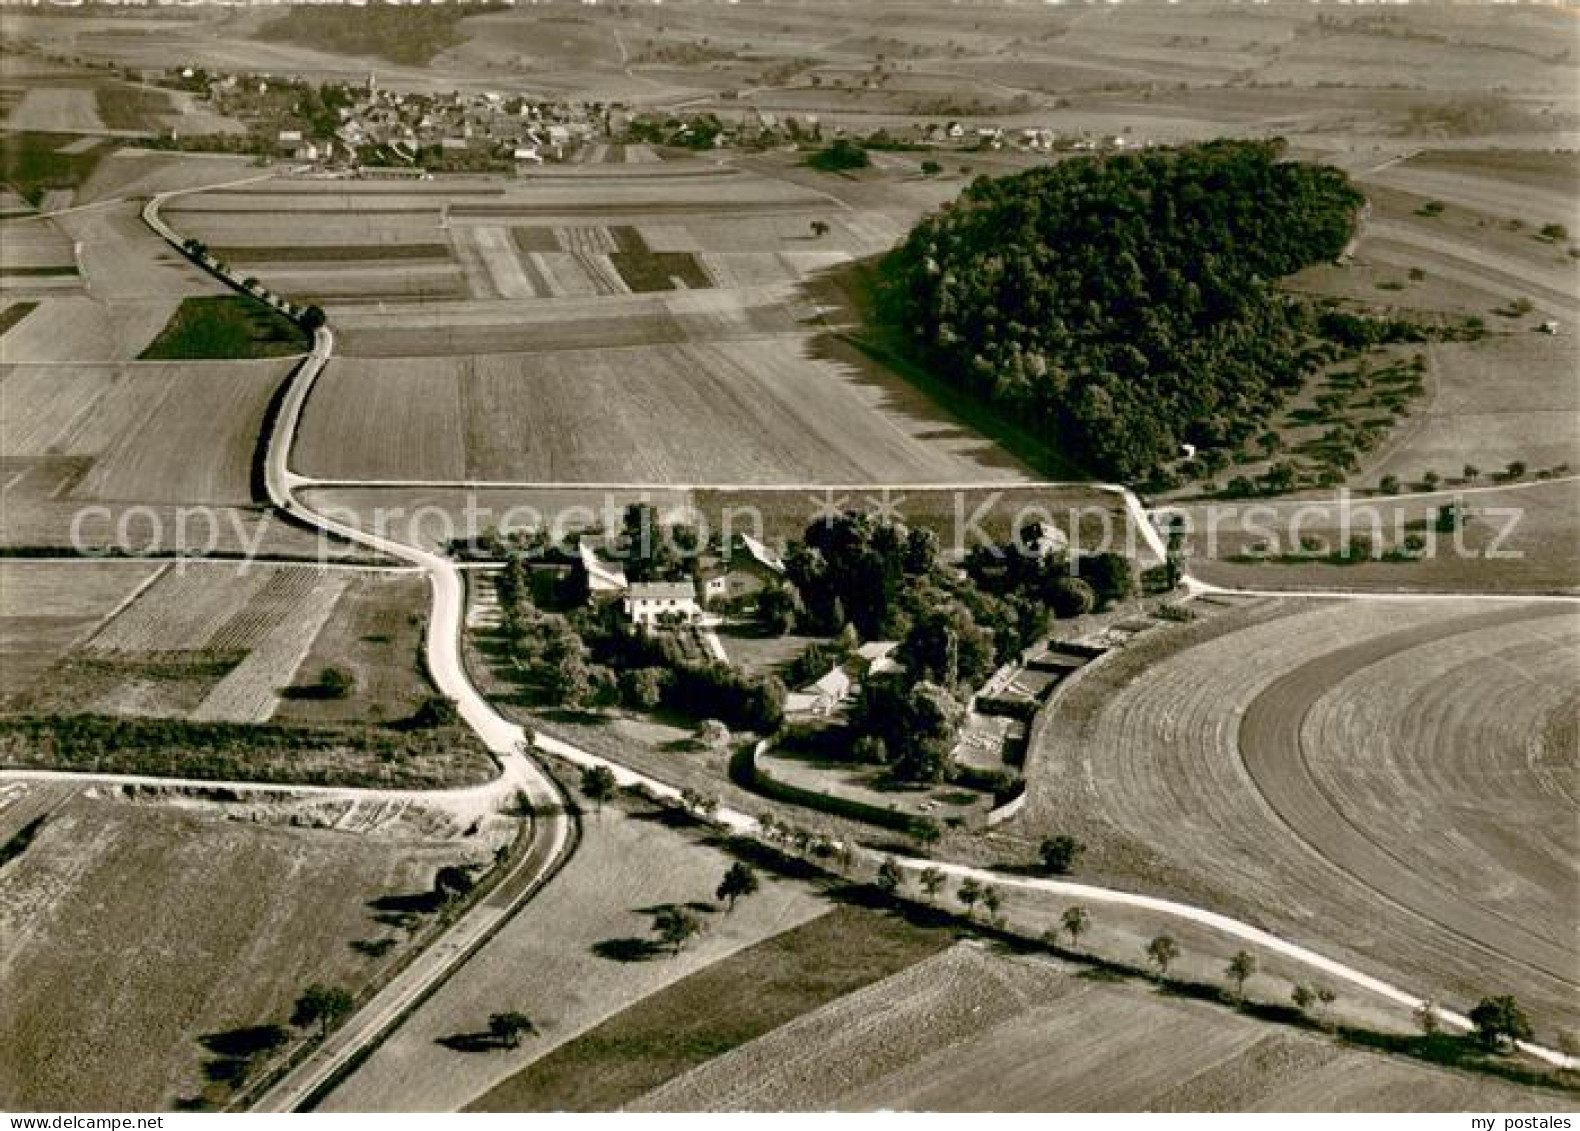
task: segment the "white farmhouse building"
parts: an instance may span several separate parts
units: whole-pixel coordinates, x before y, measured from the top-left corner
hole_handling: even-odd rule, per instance
[[[632,624],[647,626],[655,625],[668,618],[677,618],[689,622],[699,619],[702,611],[698,603],[695,586],[690,582],[649,582],[632,584],[624,599],[624,609]]]

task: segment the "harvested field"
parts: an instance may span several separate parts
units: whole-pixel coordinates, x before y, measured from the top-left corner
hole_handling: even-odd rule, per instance
[[[321,723],[382,722],[409,718],[433,689],[420,668],[422,637],[430,595],[427,580],[418,575],[359,573],[349,581],[297,670],[294,692],[284,696],[272,718],[282,722]],[[328,666],[340,669],[352,677],[352,690],[344,698],[331,698],[305,691]]]
[[[63,566],[56,563],[0,560],[0,665],[5,677],[0,699],[8,706],[29,691],[36,681],[64,655],[92,635],[105,618],[154,579],[161,566],[138,563],[88,563]]]
[[[12,1111],[170,1109],[204,1097],[224,1098],[223,1073],[239,1066],[202,1042],[251,1025],[286,1024],[294,999],[313,981],[358,989],[401,952],[402,933],[393,951],[376,961],[352,949],[350,943],[388,933],[373,919],[372,899],[430,890],[433,872],[461,854],[452,843],[411,834],[395,838],[228,819],[224,812],[142,805],[81,793],[51,815],[30,849],[7,867],[0,917],[7,943],[0,965],[0,987],[14,1021],[0,1057],[0,1102]]]
[[[312,487],[302,494],[318,512],[332,515],[366,530],[380,529],[400,542],[426,547],[443,546],[455,538],[474,538],[491,528],[510,530],[548,528],[566,532],[596,528],[614,528],[628,503],[647,501],[667,515],[689,514],[690,493],[676,490],[593,490],[571,487],[523,488],[466,488]]]
[[[1377,591],[1531,593],[1568,593],[1580,586],[1575,561],[1580,539],[1580,482],[1571,479],[1473,491],[1460,496],[1454,489],[1392,498],[1314,499],[1186,506],[1194,534],[1188,541],[1192,572],[1204,580],[1226,586],[1282,590],[1336,587]],[[1374,556],[1340,565],[1326,559],[1352,535],[1371,539]],[[1456,534],[1436,534],[1434,528],[1440,508],[1459,502],[1466,515]],[[1421,557],[1405,561],[1377,560],[1383,550],[1395,550],[1411,535],[1426,540]],[[1313,539],[1311,551],[1301,550],[1301,541]],[[1267,558],[1256,556],[1264,546]]]
[[[1533,1111],[1561,1099],[1485,1079],[1344,1048],[1325,1038],[1289,1032],[1201,1003],[1164,996],[1139,984],[1108,984],[1050,960],[1001,954],[976,944],[962,944],[825,1006],[650,1092],[631,1107],[649,1111],[841,1111],[1456,1110],[1484,1106]]]
[[[951,941],[947,930],[918,928],[898,918],[846,906],[776,936],[677,983],[632,1006],[520,1072],[469,1105],[469,1110],[495,1111],[552,1110],[593,1111],[618,1109],[673,1077],[854,990],[930,956]],[[750,995],[732,991],[744,983],[753,986]]]
[[[41,220],[9,224],[3,229],[4,237],[0,241],[0,276],[11,275],[20,276],[26,271],[69,267],[75,274],[76,262],[71,243],[54,224]],[[22,285],[19,278],[4,278],[0,283],[10,289]]]
[[[1567,916],[1580,886],[1568,837],[1574,828],[1573,746],[1533,754],[1530,743],[1574,704],[1555,671],[1573,670],[1577,621],[1563,606],[1531,604],[1488,611],[1471,603],[1354,603],[1266,605],[1159,632],[1087,668],[1051,701],[1049,722],[1028,754],[1028,808],[1010,827],[1025,837],[1068,832],[1089,844],[1083,875],[1220,908],[1455,1005],[1468,1005],[1487,992],[1514,992],[1545,1034],[1575,1021],[1575,951]],[[1435,670],[1460,696],[1427,718],[1406,696],[1419,672]],[[1350,719],[1376,720],[1358,755]],[[1547,915],[1516,919],[1534,901],[1547,907]]]
[[[107,623],[86,645],[88,650],[102,654],[128,654],[189,651],[245,652],[257,646],[268,632],[274,614],[280,613],[304,580],[310,584],[316,571],[291,567],[182,563],[163,567],[157,581]]]
[[[350,261],[341,264],[318,266],[295,264],[288,267],[264,267],[248,268],[278,293],[288,295],[292,301],[301,304],[339,305],[343,303],[377,301],[382,299],[430,302],[465,297],[467,292],[463,273],[454,263],[439,261],[402,262],[397,268],[375,262]]]
[[[1572,378],[1580,364],[1574,339],[1525,334],[1470,343],[1433,344],[1426,347],[1432,400],[1404,423],[1377,459],[1365,469],[1368,480],[1390,472],[1405,482],[1417,482],[1429,469],[1447,478],[1457,478],[1467,463],[1494,474],[1516,460],[1533,469],[1548,469],[1574,460],[1580,451],[1580,383]]]
[[[635,1003],[758,942],[823,914],[827,906],[801,884],[765,876],[762,892],[741,901],[734,913],[707,913],[707,929],[676,957],[634,958],[627,952],[650,935],[651,909],[663,904],[708,901],[731,859],[699,839],[697,832],[673,828],[647,814],[633,818],[611,806],[586,821],[580,846],[560,876],[502,929],[459,974],[445,983],[320,1106],[325,1110],[456,1110]],[[444,1044],[485,1028],[488,1015],[503,1008],[521,1009],[532,1017],[542,1032],[513,1050],[492,1050],[486,1056]]]
[[[168,322],[179,300],[168,298],[106,304],[85,296],[52,294],[38,297],[31,315],[7,332],[0,346],[0,356],[6,364],[61,362],[96,364],[133,360]]]
[[[737,290],[725,295],[710,291],[592,296],[593,285],[582,262],[567,253],[531,253],[522,262],[536,264],[549,277],[549,288],[558,294],[574,285],[582,296],[549,303],[533,300],[430,303],[392,302],[343,307],[337,311],[338,352],[348,357],[427,357],[466,354],[538,352],[597,349],[724,340],[807,333],[797,320],[813,315],[813,308],[782,287]]]
[[[62,214],[52,220],[78,248],[79,267],[92,295],[113,308],[124,302],[139,303],[168,296],[233,296],[233,292],[170,246],[143,223],[137,202],[126,202]],[[69,352],[59,360],[82,360]]]
[[[415,362],[336,362],[308,405],[297,465],[304,474],[336,480],[416,479],[493,480],[535,483],[916,483],[1018,478],[1023,474],[1008,456],[952,421],[907,385],[853,352],[819,357],[814,343],[783,338],[627,349],[598,349]]]
[[[288,360],[245,363],[11,366],[0,372],[0,456],[11,462],[14,471],[73,460],[69,496],[81,501],[115,501],[170,504],[246,504],[252,501],[251,474],[255,448],[266,406],[290,368]]]
[[[145,569],[145,582],[90,636],[66,621],[48,625],[63,633],[72,630],[72,647],[36,655],[33,676],[10,691],[9,704],[18,711],[173,717],[236,722],[262,722],[270,719],[320,628],[353,575],[304,567],[247,566],[183,563]],[[66,578],[86,566],[55,565]],[[128,563],[115,567],[136,578],[138,566]]]
[[[95,92],[90,85],[78,86],[37,86],[27,90],[21,100],[6,116],[5,124],[9,131],[92,133],[103,131],[107,124],[100,116]]]

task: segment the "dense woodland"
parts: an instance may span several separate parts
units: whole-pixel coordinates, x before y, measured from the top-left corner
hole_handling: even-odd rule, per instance
[[[1222,141],[1154,153],[1074,159],[1004,179],[977,179],[953,205],[921,222],[883,265],[884,307],[952,381],[1043,428],[1049,440],[1103,474],[1136,480],[1176,456],[1182,442],[1210,449],[1246,439],[1325,353],[1313,344],[1314,318],[1304,306],[1273,288],[1279,278],[1342,253],[1364,200],[1340,170],[1281,160],[1279,143]]]

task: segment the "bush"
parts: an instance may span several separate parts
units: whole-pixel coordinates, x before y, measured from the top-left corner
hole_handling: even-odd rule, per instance
[[[345,698],[349,695],[354,685],[354,679],[351,674],[340,668],[331,666],[323,669],[319,676],[317,686],[325,697],[338,699]]]
[[[1039,849],[1039,854],[1046,870],[1053,874],[1067,874],[1085,850],[1084,844],[1072,837],[1062,834],[1044,840]]]

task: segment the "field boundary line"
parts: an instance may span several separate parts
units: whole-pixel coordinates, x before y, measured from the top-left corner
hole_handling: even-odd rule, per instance
[[[503,772],[489,788],[522,788],[537,810],[546,796],[560,819],[543,822],[555,828],[548,863],[564,857],[572,835],[558,800],[562,795],[555,780],[527,756],[532,747],[581,767],[607,766],[620,784],[645,786],[660,798],[682,801],[679,789],[547,735],[532,734],[501,716],[471,681],[462,654],[464,588],[459,570],[447,557],[360,530],[319,514],[295,498],[294,487],[303,480],[288,471],[289,454],[306,399],[333,352],[334,332],[326,325],[315,331],[313,351],[292,376],[273,431],[267,439],[266,480],[272,501],[282,510],[321,529],[417,565],[428,573],[434,599],[426,642],[428,666],[437,688],[456,701],[460,715],[498,757]],[[1196,923],[1254,944],[1414,1010],[1426,1001],[1371,975],[1227,915],[1167,899],[1068,881],[1001,873],[957,863],[905,857],[902,866],[914,872],[930,866],[957,877],[970,877],[1000,885],[1133,907]],[[1152,548],[1166,558],[1167,548],[1135,493],[1117,484],[1082,484],[1118,495]],[[301,1104],[309,1102],[338,1064],[343,1065],[368,1043],[366,1036],[313,1078],[294,1087]],[[757,818],[723,807],[712,818],[719,826],[755,838],[762,832]],[[178,235],[159,219],[161,202],[180,193],[156,194],[143,211],[146,222],[179,249]],[[1519,1048],[1538,1059],[1562,1068],[1576,1067],[1576,1059],[1535,1043],[1521,1042]],[[1441,1009],[1437,1015],[1458,1029],[1472,1028],[1467,1016]],[[345,1043],[364,1010],[336,1031]],[[885,855],[861,848],[861,857],[881,861]],[[441,953],[443,936],[424,954]],[[460,966],[464,950],[450,968]],[[473,922],[469,914],[456,924]]]

